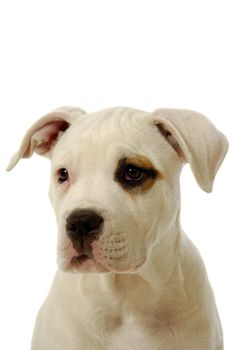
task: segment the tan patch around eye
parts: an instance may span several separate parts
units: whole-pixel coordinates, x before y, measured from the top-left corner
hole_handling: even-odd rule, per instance
[[[138,157],[129,158],[126,163],[128,164],[132,164],[141,168],[149,169],[150,170],[155,171],[155,170],[152,164],[146,157],[142,156],[138,156]],[[153,185],[156,180],[157,177],[156,176],[152,177],[150,176],[146,178],[144,182],[143,182],[137,187],[132,188],[130,191],[130,193],[135,194],[139,194],[139,193],[147,191],[152,188]]]
[[[131,157],[126,157],[119,162],[118,169],[116,173],[116,179],[121,185],[125,191],[132,195],[134,195],[142,193],[147,191],[152,188],[152,187],[157,180],[161,178],[161,174],[156,170],[150,160],[145,157],[146,156],[140,155],[136,155]],[[127,165],[132,165],[144,170],[145,175],[144,180],[140,181],[138,181],[137,185],[136,183],[123,181],[123,172],[125,169]]]
[[[152,163],[151,163],[149,159],[142,155],[139,155],[137,156],[126,158],[126,164],[132,164],[141,168],[143,168],[150,169],[155,171],[155,170]]]
[[[150,190],[153,185],[156,179],[152,178],[150,178],[146,180],[140,185],[142,186],[139,186],[137,190],[138,190],[137,192],[135,188],[135,193],[144,192]]]

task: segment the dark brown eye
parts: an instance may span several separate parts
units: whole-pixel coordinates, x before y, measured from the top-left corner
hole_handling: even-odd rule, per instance
[[[61,184],[68,180],[69,179],[69,175],[67,169],[63,168],[62,168],[58,170],[57,174],[58,178],[58,182]]]
[[[127,165],[125,169],[124,179],[127,181],[138,181],[144,178],[144,172],[139,167],[132,165]]]
[[[141,193],[146,191],[151,188],[154,183],[156,179],[158,174],[156,170],[154,169],[152,164],[147,158],[140,156],[132,158],[123,158],[118,161],[117,167],[114,176],[114,180],[119,183],[121,187],[131,193]]]

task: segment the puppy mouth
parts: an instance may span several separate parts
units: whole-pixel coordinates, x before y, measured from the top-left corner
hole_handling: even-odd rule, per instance
[[[71,263],[72,265],[81,264],[85,263],[87,260],[93,259],[93,254],[91,253],[82,253],[77,256],[72,257],[71,259]]]
[[[74,272],[78,271],[84,273],[94,272],[92,273],[101,272],[108,272],[108,270],[100,263],[96,260],[91,250],[87,249],[89,250],[86,250],[78,251],[77,254],[73,254],[70,260],[69,261],[69,266],[68,270]]]

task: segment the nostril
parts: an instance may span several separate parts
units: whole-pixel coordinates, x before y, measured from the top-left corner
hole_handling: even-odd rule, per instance
[[[88,219],[83,223],[83,227],[85,231],[89,232],[93,230],[98,229],[103,221],[103,219],[99,216],[95,216],[97,217],[93,217],[88,220]]]
[[[88,233],[89,232],[94,229],[94,228],[93,224],[92,226],[90,222],[85,222],[87,223],[83,223],[82,227],[83,231]]]
[[[79,230],[86,234],[92,233],[95,231],[99,230],[100,226],[103,221],[104,220],[100,217],[96,216],[87,216],[82,219],[80,219],[80,220],[77,224]]]

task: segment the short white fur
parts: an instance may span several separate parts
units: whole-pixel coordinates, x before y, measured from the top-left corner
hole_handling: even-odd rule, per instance
[[[196,248],[182,230],[179,222],[180,208],[179,175],[184,164],[188,162],[199,185],[207,192],[211,191],[215,175],[227,152],[228,144],[226,139],[207,118],[196,112],[184,110],[163,109],[150,113],[128,108],[113,108],[89,114],[78,108],[63,107],[48,114],[33,125],[26,134],[19,150],[12,159],[8,169],[12,169],[21,158],[30,157],[34,151],[51,158],[51,179],[49,195],[56,214],[58,229],[57,260],[59,268],[48,296],[38,315],[32,342],[32,350],[142,350],[223,350],[223,336],[214,297],[203,262]],[[71,260],[77,253],[66,233],[65,225],[67,217],[74,209],[93,208],[102,214],[104,221],[103,233],[92,244],[94,258],[72,267]],[[126,190],[115,180],[115,172],[120,158],[145,156],[160,175],[147,191],[135,193]],[[66,185],[57,183],[57,171],[60,167],[68,169],[70,178]]]

